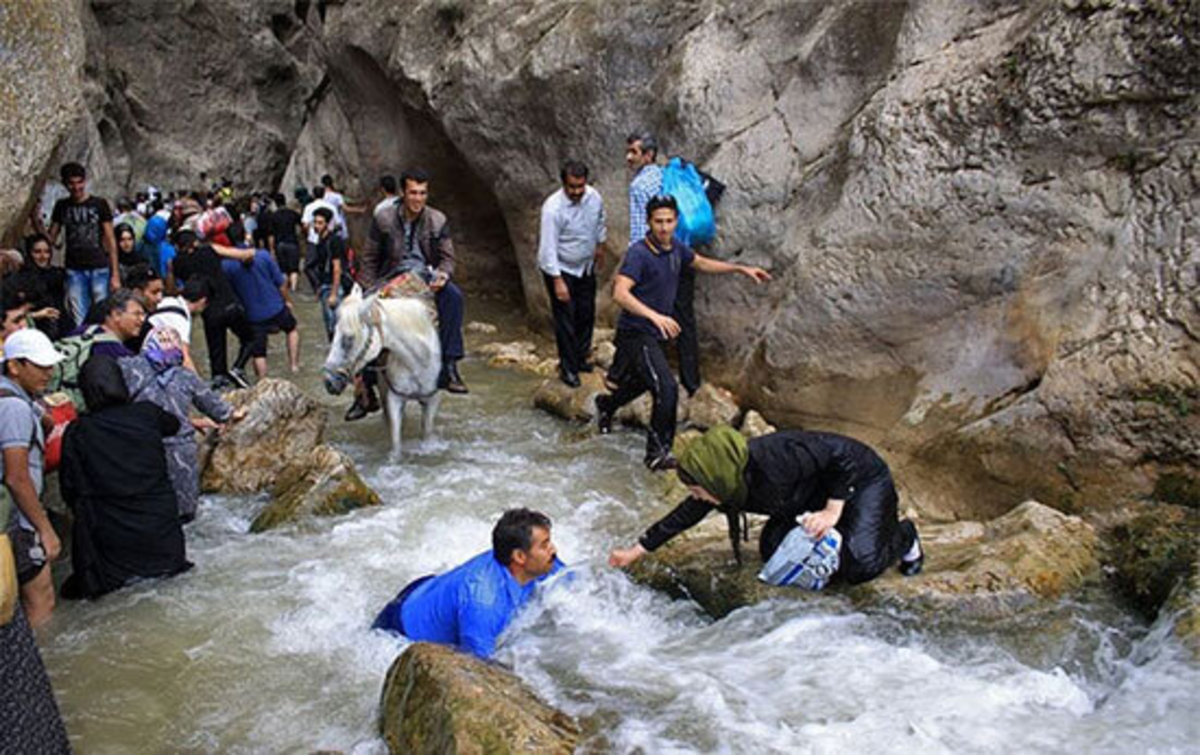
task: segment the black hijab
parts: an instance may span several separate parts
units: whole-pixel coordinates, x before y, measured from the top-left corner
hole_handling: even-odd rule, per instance
[[[130,396],[120,368],[115,359],[106,355],[96,354],[88,359],[80,370],[79,383],[87,407],[90,412],[97,412],[103,409],[129,403]]]

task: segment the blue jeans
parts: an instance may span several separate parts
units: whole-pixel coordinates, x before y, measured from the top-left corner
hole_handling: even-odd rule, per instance
[[[340,292],[336,297],[334,306],[330,307],[327,301],[329,295],[331,291],[331,285],[327,284],[323,284],[318,289],[317,294],[328,339],[331,343],[335,330],[337,317],[336,310],[342,298]]]
[[[66,289],[67,309],[75,328],[83,323],[92,305],[107,298],[110,279],[110,269],[106,267],[86,270],[66,269]]]

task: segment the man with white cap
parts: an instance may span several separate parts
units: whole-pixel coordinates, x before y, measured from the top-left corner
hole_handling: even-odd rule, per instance
[[[28,328],[12,334],[5,339],[3,347],[3,373],[0,377],[0,475],[17,509],[8,532],[13,544],[23,607],[30,623],[34,628],[46,624],[56,602],[49,564],[61,553],[61,544],[42,505],[44,453],[46,435],[45,414],[33,400],[45,391],[56,364],[64,358],[40,330]]]

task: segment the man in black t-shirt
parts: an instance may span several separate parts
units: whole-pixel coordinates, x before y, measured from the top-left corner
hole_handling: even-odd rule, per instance
[[[286,277],[290,291],[295,291],[298,283],[299,261],[300,255],[298,229],[301,225],[301,217],[298,212],[287,206],[286,198],[281,192],[274,196],[276,209],[270,216],[268,236],[268,248]]]
[[[334,230],[334,212],[324,207],[315,209],[313,219],[313,227],[319,238],[311,266],[305,271],[311,278],[316,288],[328,339],[332,341],[336,323],[336,309],[344,293],[345,283],[350,280],[346,270],[346,243]]]
[[[185,285],[194,280],[200,281],[208,303],[202,315],[210,367],[210,377],[215,381],[241,383],[244,379],[240,372],[248,361],[255,334],[246,318],[244,310],[221,267],[221,257],[225,256],[242,260],[253,257],[253,250],[240,250],[223,247],[219,252],[209,245],[199,245],[195,232],[183,230],[175,234],[176,257],[168,264],[168,290],[172,292],[182,291]],[[233,331],[239,340],[239,351],[233,367],[239,373],[231,380],[228,369],[226,329]]]
[[[60,176],[70,195],[56,202],[51,215],[52,224],[48,233],[52,244],[57,244],[60,231],[65,230],[67,308],[74,328],[83,322],[92,304],[105,298],[109,292],[121,287],[112,211],[108,201],[88,194],[86,169],[77,162],[62,165]]]

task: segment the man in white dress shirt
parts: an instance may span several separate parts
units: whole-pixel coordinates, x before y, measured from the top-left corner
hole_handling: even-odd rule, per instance
[[[549,296],[559,357],[559,377],[568,387],[580,386],[579,373],[594,370],[590,360],[595,314],[596,268],[602,265],[606,235],[603,201],[599,192],[588,184],[588,167],[579,161],[569,160],[563,164],[560,174],[562,187],[547,198],[542,205],[538,265],[543,274]]]

